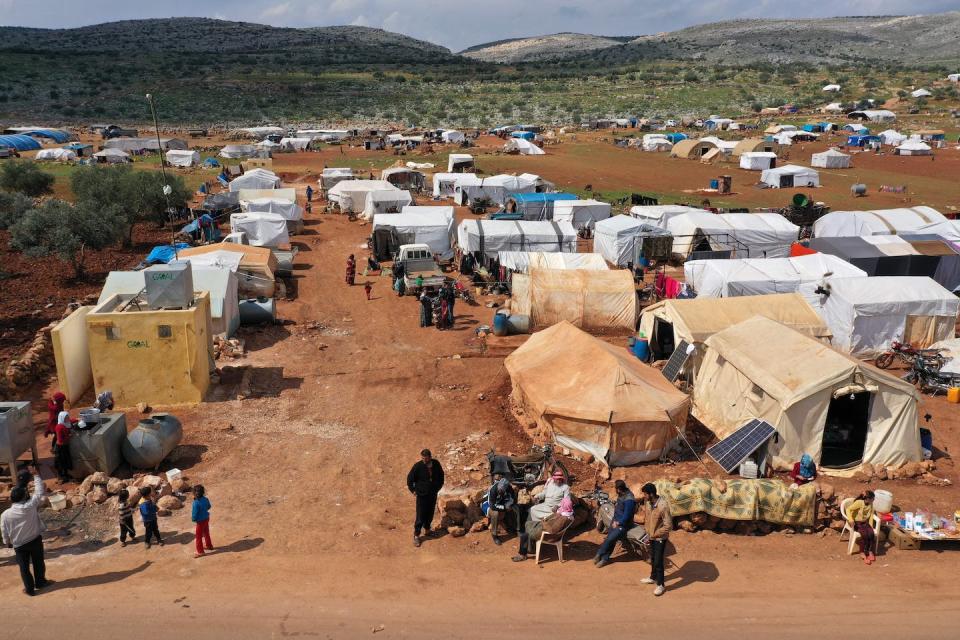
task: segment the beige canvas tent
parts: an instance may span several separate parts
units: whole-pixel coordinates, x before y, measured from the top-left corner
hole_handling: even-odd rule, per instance
[[[546,327],[566,320],[583,329],[607,330],[618,328],[632,330],[636,327],[637,303],[634,283],[630,271],[566,270],[530,268],[529,274],[515,274],[512,280],[511,314],[529,316],[531,327]]]
[[[700,159],[712,150],[718,149],[717,145],[709,141],[694,139],[685,139],[678,142],[671,148],[671,156],[675,157],[691,159]]]
[[[256,297],[273,297],[275,290],[275,275],[278,268],[277,259],[269,248],[252,246],[226,242],[217,243],[179,250],[178,255],[181,259],[204,255],[221,251],[237,252],[242,255],[237,272],[239,298]]]
[[[762,316],[783,324],[819,341],[829,343],[832,334],[826,324],[800,293],[786,293],[725,298],[700,298],[665,300],[644,308],[640,320],[639,331],[649,339],[654,359],[664,359],[669,357],[678,343],[682,340],[697,347],[695,361],[702,355],[703,344],[710,336],[755,316]]]
[[[734,147],[731,153],[733,157],[738,157],[745,153],[767,152],[778,153],[780,148],[780,144],[774,141],[770,141],[760,138],[751,138],[742,140]]]
[[[918,395],[912,385],[767,318],[754,317],[707,338],[706,349],[693,389],[693,414],[719,437],[726,437],[754,418],[764,419],[778,430],[768,449],[777,468],[787,469],[806,452],[824,469],[854,469],[864,462],[894,467],[921,459],[918,423]]]
[[[562,322],[534,335],[504,361],[512,382],[512,400],[523,410],[523,415],[544,437],[551,438],[559,445],[588,453],[612,466],[628,465],[656,459],[685,426],[689,409],[689,398],[677,390],[656,370],[643,364],[623,347],[611,345],[578,329],[568,322]]]

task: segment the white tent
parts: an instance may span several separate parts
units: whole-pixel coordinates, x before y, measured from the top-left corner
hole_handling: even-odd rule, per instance
[[[312,140],[317,139],[328,142],[339,141],[349,137],[350,132],[346,130],[334,130],[312,129],[301,129],[296,131],[296,137],[307,138]]]
[[[119,149],[105,149],[93,154],[92,157],[96,158],[100,161],[110,163],[123,163],[132,161],[129,154]]]
[[[304,211],[302,207],[285,199],[277,198],[266,197],[240,201],[242,212],[253,213],[268,213],[280,215],[286,220],[296,222],[302,220]]]
[[[835,149],[831,148],[824,152],[812,154],[811,167],[830,168],[849,168],[851,165],[851,156],[843,153]]]
[[[859,133],[864,131],[868,131],[868,127],[859,122],[854,122],[846,124],[841,129],[852,133]]]
[[[276,126],[261,126],[259,127],[248,127],[239,129],[232,133],[236,135],[240,135],[251,138],[260,139],[270,135],[282,135],[286,132],[282,127]]]
[[[204,253],[185,256],[180,254],[177,259],[190,262],[194,268],[212,268],[237,272],[244,257],[243,253],[221,249],[215,249]]]
[[[827,84],[822,89],[823,92],[840,92],[842,89],[839,84]]]
[[[604,258],[596,253],[574,253],[552,252],[501,251],[497,254],[500,265],[509,270],[527,274],[531,268],[536,268],[570,270],[580,269],[587,270],[610,270]]]
[[[339,181],[329,189],[327,197],[330,202],[338,205],[342,212],[361,212],[365,208],[368,193],[372,191],[399,191],[393,184],[383,180],[359,180],[354,179]]]
[[[504,146],[504,151],[508,153],[518,152],[521,155],[545,155],[545,151],[533,143],[527,140],[516,138],[511,138]]]
[[[245,233],[249,244],[253,246],[278,247],[289,243],[289,238],[286,221],[281,215],[270,213],[233,213],[230,218],[231,233],[236,233],[240,232]]]
[[[922,348],[954,336],[960,299],[928,276],[875,276],[871,277],[836,278],[829,281],[829,295],[817,292],[815,282],[802,285],[799,291],[821,316],[834,335],[833,346],[861,358],[872,357],[889,346],[894,339]]]
[[[474,159],[472,155],[468,154],[455,154],[451,153],[448,157],[448,166],[447,171],[452,172],[459,168],[461,172],[474,167]]]
[[[842,113],[843,109],[840,103],[831,103],[821,108],[820,111],[824,113]]]
[[[740,168],[748,170],[761,171],[772,168],[775,164],[777,158],[777,154],[770,152],[745,152],[740,155]]]
[[[960,232],[939,211],[927,206],[918,206],[909,208],[863,211],[833,211],[819,218],[814,224],[814,237],[860,237],[872,235],[896,235],[903,232],[914,233],[935,233],[955,242],[960,242]]]
[[[786,165],[765,170],[761,173],[761,182],[767,185],[771,188],[784,188],[815,187],[819,186],[819,177],[818,172],[810,168],[794,165]]]
[[[167,151],[165,155],[166,161],[169,165],[179,167],[190,167],[200,163],[200,155],[198,151],[184,150],[176,150],[172,149]]]
[[[323,168],[321,178],[318,182],[321,187],[326,189],[330,189],[340,182],[354,179],[353,170],[350,168]]]
[[[896,146],[908,138],[898,131],[891,129],[887,129],[886,131],[882,131],[876,135],[883,144],[893,145]]]
[[[234,269],[204,266],[189,257],[183,259],[191,262],[191,267],[194,290],[209,292],[213,334],[230,336],[234,334],[240,324],[238,293],[238,279]],[[114,271],[109,273],[103,287],[97,305],[101,304],[116,294],[138,294],[145,289],[144,274],[155,267],[150,267],[145,270],[137,271]]]
[[[229,192],[235,192],[245,189],[272,189],[279,188],[281,181],[279,177],[274,173],[268,170],[261,168],[255,168],[233,179],[229,184]]]
[[[570,222],[575,229],[588,228],[593,228],[598,221],[608,219],[611,214],[611,204],[591,199],[589,200],[558,200],[553,203],[553,220]]]
[[[698,298],[709,298],[732,297],[796,292],[803,283],[820,283],[835,277],[849,277],[866,276],[865,272],[840,258],[829,254],[816,253],[797,257],[702,260],[687,261],[684,265],[685,282],[696,291]]]
[[[454,196],[458,182],[471,183],[479,183],[479,179],[473,173],[459,173],[441,172],[432,175],[433,196],[437,198],[446,198]]]
[[[645,223],[629,216],[617,215],[598,222],[594,228],[594,236],[593,251],[602,256],[611,263],[618,266],[623,266],[634,260],[635,246],[642,231]]]
[[[465,140],[465,136],[462,132],[453,130],[446,130],[441,133],[441,138],[443,142],[448,143],[460,143]]]
[[[392,189],[374,190],[367,192],[363,210],[362,217],[367,220],[371,220],[376,214],[394,214],[398,213],[406,206],[410,205],[413,201],[411,194],[408,191],[391,188]]]
[[[933,95],[929,90],[922,88],[910,92],[911,97],[915,98],[928,97]]]
[[[933,152],[931,146],[920,140],[908,139],[895,148],[894,154],[904,156],[927,156],[932,155]]]
[[[227,145],[218,153],[220,157],[231,159],[239,159],[253,157],[257,152],[256,146],[252,145]]]
[[[372,228],[374,235],[380,229],[389,229],[398,236],[398,244],[427,244],[433,253],[439,255],[441,259],[446,260],[453,257],[454,208],[450,206],[405,206],[400,213],[378,214],[373,216]]]
[[[896,120],[896,115],[894,112],[887,110],[863,110],[859,111],[855,111],[848,114],[848,117],[853,118],[857,118],[879,123],[892,122]]]
[[[767,318],[756,316],[706,338],[704,356],[693,386],[694,415],[720,438],[726,437],[754,418],[765,420],[775,428],[778,435],[767,444],[775,468],[788,469],[806,452],[822,468],[853,468],[862,462],[895,467],[921,458],[918,424],[918,395],[912,385],[835,350],[817,340]]]
[[[244,201],[248,201],[265,198],[291,203],[296,202],[297,197],[295,188],[289,187],[288,188],[266,189],[241,189],[238,193],[237,199],[242,206]]]
[[[955,73],[951,74],[948,74],[947,79],[952,82],[960,82],[960,73]]]
[[[308,149],[311,142],[312,142],[312,138],[308,137],[283,137],[278,144],[281,151],[285,151],[289,152],[296,151],[304,151]]]
[[[140,138],[126,137],[107,139],[102,146],[106,149],[117,149],[127,151],[147,151],[151,150],[156,151],[158,148],[158,140],[154,137],[144,137]],[[188,145],[184,140],[176,138],[161,138],[159,141],[159,146],[161,150],[178,149],[187,149]]]
[[[468,219],[461,222],[457,230],[458,244],[462,252],[481,252],[492,259],[501,251],[536,251],[577,253],[577,232],[569,222],[485,220]]]
[[[703,209],[695,208],[682,205],[645,205],[641,206],[632,206],[629,212],[631,216],[653,225],[666,229],[667,222],[673,217],[685,214],[690,212],[711,213]]]
[[[50,149],[43,149],[38,152],[35,157],[35,160],[40,161],[46,160],[50,161],[69,162],[77,159],[77,155],[71,150],[60,148],[52,148]]]
[[[798,238],[799,228],[777,213],[714,214],[708,211],[693,210],[665,218],[667,222],[657,225],[674,235],[673,253],[686,256],[704,240],[709,244],[711,250],[733,250],[735,257],[775,258],[788,256],[791,244]]]
[[[457,204],[466,205],[475,199],[486,198],[500,205],[504,205],[509,195],[519,193],[534,193],[541,178],[532,174],[523,174],[519,176],[503,175],[497,175],[485,178],[477,178],[458,180],[455,187],[454,199]]]
[[[642,139],[641,148],[644,151],[655,152],[670,151],[674,144],[663,134],[645,134]]]

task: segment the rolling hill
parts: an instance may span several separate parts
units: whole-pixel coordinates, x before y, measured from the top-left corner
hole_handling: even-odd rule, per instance
[[[466,49],[459,54],[463,56],[488,62],[507,63],[566,58],[592,51],[618,46],[630,41],[630,38],[616,38],[574,33],[559,33],[551,35],[504,40],[480,45]]]

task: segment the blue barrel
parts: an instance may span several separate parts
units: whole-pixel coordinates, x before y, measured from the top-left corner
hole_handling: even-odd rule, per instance
[[[929,451],[933,451],[933,443],[932,432],[928,429],[924,428],[920,428],[920,439],[921,447]]]
[[[635,340],[633,347],[633,352],[635,356],[643,362],[647,362],[650,356],[650,352],[648,339],[644,337],[640,337]]]
[[[500,311],[495,313],[493,320],[493,334],[496,336],[506,336],[508,333],[508,317],[507,313]]]
[[[713,189],[719,189],[719,180],[715,179],[710,181],[710,188]]]

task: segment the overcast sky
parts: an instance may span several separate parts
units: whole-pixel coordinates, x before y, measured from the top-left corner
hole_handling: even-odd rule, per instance
[[[155,0],[0,0],[0,21],[1,25],[58,28],[79,26],[126,19],[185,16],[201,16],[282,26],[320,26],[350,24],[378,27],[438,43],[457,51],[472,45],[500,39],[568,31],[606,35],[637,35],[658,33],[702,23],[737,18],[912,14],[960,10],[960,0],[807,0],[801,3],[784,0],[565,0]]]

